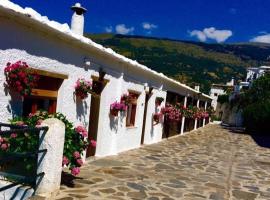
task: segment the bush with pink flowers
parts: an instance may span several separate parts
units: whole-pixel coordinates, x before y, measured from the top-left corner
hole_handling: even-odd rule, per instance
[[[76,81],[75,90],[75,92],[74,92],[76,96],[82,99],[82,100],[88,97],[88,93],[91,92],[92,87],[92,83],[91,82],[86,80],[82,78],[81,78]]]
[[[166,106],[161,109],[161,112],[164,114],[166,119],[171,122],[177,122],[181,120],[182,115],[181,110],[177,108],[178,107],[172,105],[168,103],[167,102]]]
[[[11,120],[12,124],[20,125],[24,125],[28,127],[35,127],[40,125],[43,120],[50,118],[56,118],[62,121],[65,125],[65,138],[63,158],[62,162],[63,166],[69,167],[73,175],[78,175],[80,171],[80,167],[83,165],[82,156],[83,151],[87,148],[89,144],[88,137],[88,132],[83,126],[79,126],[75,127],[72,123],[68,121],[66,117],[62,113],[49,114],[45,111],[38,111],[35,113],[31,114],[26,118],[16,118]],[[31,134],[27,133],[18,135],[14,133],[15,134],[11,134],[9,138],[1,138],[0,141],[1,145],[4,144],[2,150],[5,149],[5,151],[14,152],[18,152],[31,151],[36,150],[37,142],[37,138],[33,138],[38,134]],[[93,140],[91,140],[90,143],[94,147],[97,143]],[[6,149],[6,144],[8,145],[8,149]]]
[[[19,93],[20,93],[21,96],[26,96],[31,95],[32,91],[32,90],[36,85],[39,78],[38,74],[33,73],[29,67],[26,62],[23,62],[19,61],[13,64],[8,62],[4,70],[4,73],[6,77],[6,84],[9,88],[14,90]]]

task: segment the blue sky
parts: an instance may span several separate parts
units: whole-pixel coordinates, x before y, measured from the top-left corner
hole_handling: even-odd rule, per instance
[[[24,7],[31,7],[43,15],[47,16],[51,19],[64,23],[70,24],[72,12],[69,7],[78,1],[89,10],[86,14],[85,32],[94,33],[101,33],[108,32],[135,35],[141,35],[157,37],[163,37],[184,40],[190,40],[206,42],[232,43],[253,41],[270,43],[270,17],[269,13],[270,7],[270,0],[165,0],[76,0],[10,0]]]

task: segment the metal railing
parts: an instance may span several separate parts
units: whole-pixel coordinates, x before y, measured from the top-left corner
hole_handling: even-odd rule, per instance
[[[5,152],[0,150],[0,172],[0,177],[4,177],[4,178],[13,184],[0,188],[0,192],[20,184],[29,185],[35,189],[38,185],[42,179],[45,174],[44,172],[37,173],[37,170],[47,151],[47,149],[40,149],[41,142],[42,142],[45,135],[48,130],[48,127],[40,127],[30,128],[26,126],[22,126],[0,123],[0,137],[7,137],[14,133],[18,135],[27,133],[28,134],[37,134],[37,145],[33,151],[25,152]],[[1,167],[13,162],[20,161],[25,159],[32,159],[35,163],[35,167],[33,175],[22,175],[11,171],[3,170],[2,171]],[[43,154],[40,156],[38,155]]]

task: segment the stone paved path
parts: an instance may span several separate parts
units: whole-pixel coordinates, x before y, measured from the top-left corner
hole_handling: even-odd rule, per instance
[[[110,200],[135,199],[162,200],[181,199],[188,200],[211,199],[215,200],[230,199],[240,200],[265,199],[270,199],[270,148],[261,148],[249,135],[232,133],[216,125],[208,125],[207,127],[179,137],[169,139],[157,144],[142,147],[142,148],[126,152],[119,155],[105,158],[90,162],[83,167],[80,176],[74,181],[74,185],[69,187],[63,185],[57,199],[66,200],[78,199],[105,200]]]

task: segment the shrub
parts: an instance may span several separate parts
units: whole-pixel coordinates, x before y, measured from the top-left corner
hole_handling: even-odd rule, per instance
[[[230,102],[229,101],[229,95],[227,94],[222,94],[224,95],[219,95],[217,101],[218,102],[221,104],[226,103]]]
[[[270,127],[270,100],[262,102],[262,101],[254,103],[249,105],[244,108],[243,113],[244,124],[248,131],[250,131],[260,133],[267,133],[267,130],[269,133]]]
[[[20,125],[24,125],[30,127],[35,127],[41,124],[43,120],[50,118],[56,118],[62,121],[65,125],[65,137],[63,161],[63,166],[68,166],[71,171],[72,175],[77,175],[79,172],[82,165],[82,154],[84,150],[88,147],[88,142],[87,138],[88,134],[85,128],[81,126],[74,127],[72,123],[68,121],[66,117],[62,113],[49,114],[45,111],[38,111],[35,113],[30,115],[26,118],[18,117],[10,121],[13,124]],[[20,136],[18,135],[12,144],[13,148],[13,152],[20,152],[26,148],[26,150],[36,148],[36,140],[31,139],[32,136],[28,134],[27,138],[25,140],[25,135]],[[95,141],[91,141],[91,145],[95,146]]]
[[[247,130],[254,132],[263,133],[268,131],[269,133],[270,127],[270,74],[265,74],[265,75],[261,77],[253,82],[251,88],[243,94],[242,93],[241,100],[241,106],[243,110],[243,115],[244,125],[246,126]]]

